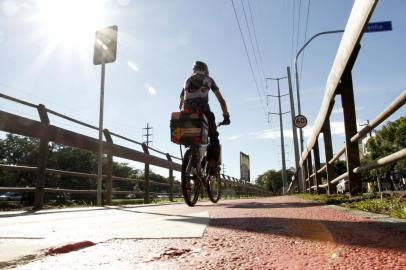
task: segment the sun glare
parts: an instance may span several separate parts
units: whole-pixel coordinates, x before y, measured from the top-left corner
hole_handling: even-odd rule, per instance
[[[76,49],[80,50],[94,42],[95,31],[103,27],[104,27],[105,11],[104,7],[105,1],[101,0],[38,0],[40,11],[40,19],[43,25],[44,31],[52,43],[59,45],[61,45],[67,49]]]

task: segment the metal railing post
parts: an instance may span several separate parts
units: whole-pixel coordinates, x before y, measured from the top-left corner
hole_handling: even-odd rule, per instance
[[[113,183],[112,185],[113,165],[113,157],[111,154],[107,154],[106,174],[107,177],[105,182],[106,190],[105,200],[107,205],[111,205],[112,203],[112,191]],[[104,129],[103,132],[107,143],[113,144],[113,141],[110,133],[108,129]]]
[[[319,184],[320,186],[321,184],[321,174],[317,172],[320,168],[320,161],[319,146],[318,139],[317,139],[315,144],[313,152],[315,165],[315,175],[316,189],[316,193],[319,194],[320,194]]]
[[[173,169],[171,169],[173,168],[169,169],[169,199],[172,203],[173,201]],[[169,161],[171,162],[172,160],[171,156],[168,152],[166,155],[166,156],[168,160]]]
[[[149,163],[148,159],[145,163],[144,170],[144,204],[148,204],[150,202],[149,191]],[[144,143],[143,142],[142,147],[144,153],[149,155],[150,154],[149,151],[148,146]]]
[[[43,104],[39,104],[37,108],[41,122],[40,146],[39,147],[38,164],[35,195],[34,202],[34,209],[42,209],[44,202],[44,192],[46,176],[46,170],[48,158],[48,142],[49,144],[48,130],[47,129],[50,122],[47,113],[45,106]]]

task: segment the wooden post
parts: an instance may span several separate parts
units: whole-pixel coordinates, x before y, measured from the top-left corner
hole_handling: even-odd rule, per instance
[[[309,189],[310,193],[313,193],[312,188],[312,180],[311,175],[313,174],[312,161],[312,154],[311,152],[313,151],[310,151],[308,155],[308,160],[307,158],[308,164],[308,169],[309,185]]]
[[[173,169],[171,169],[173,168],[169,169],[169,199],[172,203],[173,201]],[[166,156],[168,160],[168,161],[172,161],[172,159],[169,153],[167,153]]]
[[[303,178],[304,184],[304,193],[307,193],[307,189],[308,183],[307,185],[308,172],[308,168],[307,159],[303,161],[303,165],[302,166],[304,170],[304,180]],[[310,190],[309,191],[310,193]]]
[[[113,161],[113,157],[111,154],[107,154],[107,169],[106,173],[107,177],[106,182],[106,196],[105,198],[107,206],[112,204],[112,179]],[[110,134],[108,129],[105,129],[103,130],[106,141],[108,143],[114,144]]]
[[[144,203],[147,204],[150,202],[149,193],[149,165],[148,160],[145,164],[144,171]],[[149,155],[149,151],[148,146],[144,143],[143,142],[142,146],[144,153]]]
[[[321,183],[321,177],[320,173],[316,172],[320,169],[320,159],[319,148],[318,137],[315,143],[313,151],[315,163],[315,174],[316,192],[318,194],[320,194],[319,186]]]
[[[350,195],[357,195],[362,193],[362,188],[361,175],[358,173],[354,173],[353,169],[359,166],[360,162],[358,142],[351,142],[351,138],[357,133],[357,130],[355,104],[354,100],[352,78],[351,71],[349,70],[344,73],[341,79],[340,89],[342,106],[343,106],[344,123],[345,131],[346,158],[349,183]]]
[[[335,177],[335,173],[333,164],[329,164],[329,159],[330,161],[333,157],[333,152],[332,143],[331,132],[330,123],[329,118],[325,123],[323,127],[323,134],[325,153],[326,167],[327,181],[328,187],[327,192],[328,196],[336,193],[336,185],[330,183]]]
[[[39,104],[37,108],[41,122],[40,140],[38,160],[38,167],[37,172],[36,187],[34,203],[34,209],[37,210],[42,208],[44,203],[44,192],[46,176],[46,171],[48,156],[48,145],[49,141],[48,132],[47,128],[50,122],[47,113],[45,106],[43,104]]]

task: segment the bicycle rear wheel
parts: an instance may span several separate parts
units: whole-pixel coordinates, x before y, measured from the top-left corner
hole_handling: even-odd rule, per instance
[[[186,204],[189,206],[193,207],[196,203],[197,202],[200,190],[200,185],[199,181],[196,176],[191,173],[186,171],[189,162],[192,162],[191,157],[191,153],[190,149],[185,152],[185,153],[184,157],[182,161],[181,183],[181,186],[184,199]]]
[[[216,203],[218,202],[221,196],[221,180],[219,172],[218,172],[214,175],[210,175],[207,181],[207,190],[208,196],[211,202]]]

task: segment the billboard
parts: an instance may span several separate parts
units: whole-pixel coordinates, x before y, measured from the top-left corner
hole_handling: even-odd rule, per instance
[[[250,163],[249,156],[245,154],[242,152],[240,152],[240,178],[241,180],[250,181]]]

